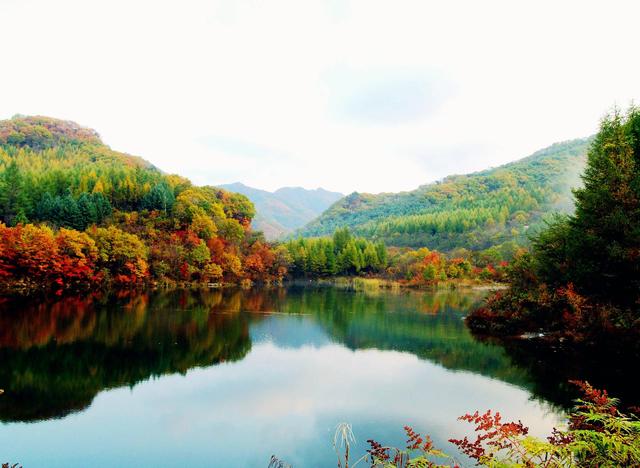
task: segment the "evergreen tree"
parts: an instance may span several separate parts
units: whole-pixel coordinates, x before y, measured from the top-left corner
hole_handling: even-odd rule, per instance
[[[363,254],[363,267],[369,270],[378,270],[380,267],[380,261],[378,257],[376,249],[373,243],[367,241]]]
[[[541,280],[555,287],[571,283],[583,294],[595,296],[623,305],[634,305],[639,297],[640,285],[640,109],[632,107],[625,116],[617,111],[604,119],[588,155],[587,167],[583,176],[584,187],[575,191],[576,207],[574,216],[558,218],[534,240],[534,255]]]
[[[16,226],[20,224],[25,225],[29,223],[29,221],[25,214],[24,209],[20,208],[19,208],[18,212],[14,218],[13,217],[12,224],[14,226]]]
[[[112,214],[112,208],[111,204],[108,199],[103,193],[99,192],[94,192],[91,196],[93,202],[96,209],[97,222],[99,223]]]
[[[354,274],[359,272],[361,268],[361,255],[358,250],[354,241],[351,239],[341,252],[338,258],[339,258],[338,263],[340,267],[340,271],[344,273]]]
[[[614,294],[621,299],[626,298],[632,301],[637,298],[640,285],[640,108],[631,108],[625,117],[617,112],[602,122],[601,128],[589,153],[588,164],[583,177],[584,187],[575,191],[576,211],[570,222],[576,244],[576,269],[575,280],[589,289],[605,295]]]
[[[375,246],[378,259],[380,264],[380,268],[384,268],[387,266],[388,258],[387,250],[385,244],[382,242],[378,242]]]
[[[45,192],[41,198],[36,205],[35,212],[35,218],[39,221],[52,221],[53,216],[54,212],[54,198],[49,192]]]
[[[324,247],[320,242],[316,242],[312,247],[310,253],[309,259],[310,267],[311,272],[318,276],[323,274],[326,269],[326,257]]]
[[[175,197],[173,191],[165,182],[162,182],[157,184],[142,198],[141,207],[143,209],[164,211],[166,213],[171,210],[175,202]]]
[[[325,245],[325,251],[326,263],[324,272],[327,276],[331,276],[337,274],[337,263],[336,256],[334,250],[334,246],[333,242],[327,242]]]
[[[80,217],[82,221],[83,230],[88,226],[97,223],[98,219],[97,210],[95,204],[89,195],[86,192],[81,194],[77,201],[77,206],[80,213]]]
[[[347,245],[350,241],[352,237],[349,228],[345,227],[346,228],[337,229],[333,235],[334,251],[337,254],[341,253],[345,249]]]
[[[83,230],[87,227],[84,224],[80,210],[76,201],[73,197],[70,190],[65,197],[61,201],[60,221],[59,226],[68,227],[79,230]]]
[[[11,224],[20,209],[26,209],[23,190],[23,180],[21,172],[18,166],[16,158],[12,158],[10,162],[0,177],[0,207],[2,217],[7,224]]]

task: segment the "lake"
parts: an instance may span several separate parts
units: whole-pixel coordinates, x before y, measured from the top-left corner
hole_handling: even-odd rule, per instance
[[[484,342],[473,337],[464,325],[463,316],[487,294],[479,291],[393,292],[355,292],[328,287],[297,287],[285,289],[150,292],[63,299],[46,303],[5,302],[0,308],[0,387],[6,391],[0,398],[0,461],[21,462],[25,467],[186,466],[266,467],[272,454],[297,467],[336,466],[331,442],[336,425],[344,421],[352,424],[357,441],[354,453],[363,454],[370,437],[386,444],[403,445],[403,425],[431,435],[437,446],[465,461],[447,439],[469,434],[469,427],[455,419],[468,411],[497,409],[508,419],[522,420],[535,435],[544,435],[563,422],[563,409],[575,395],[566,378],[614,379],[614,370],[593,374],[593,366],[577,366],[551,350],[542,355],[524,346]]]

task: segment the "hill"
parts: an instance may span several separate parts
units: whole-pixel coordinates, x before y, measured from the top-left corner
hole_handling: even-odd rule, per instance
[[[112,282],[126,284],[146,282],[213,282],[270,281],[286,275],[286,261],[249,228],[255,208],[244,195],[209,186],[194,186],[187,178],[165,174],[144,159],[115,151],[103,143],[97,132],[72,122],[45,117],[18,116],[0,122],[0,292],[29,292],[34,289],[49,290],[81,289]]]
[[[276,239],[294,231],[317,217],[333,203],[343,197],[341,193],[327,191],[321,188],[310,190],[299,187],[284,187],[273,192],[252,188],[238,182],[231,184],[223,185],[219,187],[247,196],[253,203],[256,209],[256,215],[252,224],[253,228],[264,233],[267,239]]]
[[[572,211],[571,188],[580,184],[579,176],[585,164],[586,152],[592,139],[585,138],[555,144],[521,160],[498,167],[466,175],[455,175],[408,192],[372,194],[354,192],[332,205],[326,212],[299,231],[304,237],[328,235],[341,227],[349,227],[354,233],[371,239],[384,241],[387,245],[415,247],[423,246],[444,251],[460,248],[479,250],[500,245],[512,246],[527,242],[529,231],[541,224],[544,216],[553,211]]]

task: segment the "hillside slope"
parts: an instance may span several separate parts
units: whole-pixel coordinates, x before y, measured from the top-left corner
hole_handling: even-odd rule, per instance
[[[579,175],[585,164],[585,155],[591,139],[585,138],[555,144],[518,161],[476,173],[450,176],[441,181],[423,186],[410,192],[376,194],[353,193],[335,203],[326,212],[298,232],[305,236],[319,236],[331,234],[338,227],[348,227],[357,234],[373,239],[382,240],[389,245],[417,247],[422,246],[447,251],[459,248],[478,250],[505,243],[526,243],[529,231],[541,223],[544,216],[553,211],[568,211],[572,209],[571,188],[580,184]]]
[[[313,190],[309,190],[299,187],[285,187],[272,192],[253,188],[240,183],[234,183],[219,186],[222,188],[245,195],[254,203],[256,210],[256,216],[252,224],[254,229],[264,232],[267,239],[276,239],[301,227],[318,216],[332,204],[344,196],[340,193],[332,192],[320,188]]]
[[[253,214],[253,207],[246,197],[213,187],[194,187],[188,179],[175,175],[167,175],[142,158],[113,150],[103,142],[96,131],[81,126],[76,123],[43,116],[17,116],[11,119],[0,121],[0,209],[0,219],[10,224],[18,213],[29,220],[50,222],[57,226],[76,227],[71,224],[49,219],[42,211],[46,204],[61,202],[60,211],[65,212],[64,202],[79,201],[83,195],[92,196],[100,195],[114,209],[126,212],[155,209],[160,204],[165,213],[180,194],[188,190],[204,190],[214,197],[207,206],[218,203],[221,211],[240,222],[248,223]]]
[[[72,122],[39,116],[31,117],[18,116],[0,122],[0,294],[26,294],[36,291],[78,290],[113,284],[197,282],[222,282],[231,283],[280,280],[287,272],[287,261],[249,228],[256,210],[246,196],[210,186],[194,186],[187,178],[165,174],[141,158],[114,151],[102,142],[97,133]]]

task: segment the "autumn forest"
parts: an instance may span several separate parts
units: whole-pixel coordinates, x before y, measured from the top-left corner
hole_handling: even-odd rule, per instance
[[[112,386],[137,385],[147,377],[246,359],[253,341],[248,326],[266,327],[271,322],[244,318],[243,313],[298,315],[302,309],[332,337],[355,349],[387,349],[407,352],[450,369],[467,369],[523,387],[543,401],[550,401],[568,422],[568,429],[554,431],[547,441],[528,436],[529,429],[519,422],[503,422],[499,413],[469,413],[458,418],[475,426],[478,438],[448,438],[465,458],[484,466],[587,466],[590,459],[604,466],[632,466],[640,461],[640,428],[632,395],[629,407],[580,379],[574,384],[584,395],[573,409],[568,408],[567,374],[592,375],[577,363],[596,348],[605,356],[636,355],[639,320],[640,111],[632,106],[625,112],[615,109],[602,120],[597,136],[552,145],[522,160],[472,174],[448,177],[410,192],[374,195],[354,193],[337,200],[308,225],[270,240],[253,227],[257,212],[249,196],[214,186],[198,186],[181,176],[168,174],[139,157],[111,150],[94,130],[54,118],[17,116],[0,122],[0,301],[6,356],[17,374],[5,377],[10,394],[0,404],[4,419],[33,420],[87,410],[96,394]],[[433,466],[448,455],[411,427],[405,425],[406,445],[385,446],[371,438],[364,456],[372,467]],[[568,365],[547,387],[536,387],[544,370],[520,364],[548,347],[562,347]],[[49,356],[61,355],[60,369],[72,384],[70,395],[49,391]],[[351,425],[336,428],[338,464],[348,466]],[[27,306],[28,318],[10,312],[12,301],[59,298],[52,309]],[[77,347],[89,366],[100,361],[103,382],[78,367],[66,348]],[[122,376],[108,353],[130,355],[130,368]],[[154,340],[143,333],[167,334],[166,350],[157,355]],[[139,309],[138,325],[127,315],[111,315],[125,299],[124,309]],[[303,327],[297,332],[312,343],[315,335]],[[155,301],[156,312],[146,312],[151,290]],[[617,384],[596,373],[594,378],[615,388]],[[132,337],[141,352],[135,351],[121,334]],[[273,454],[270,466],[288,466]],[[24,352],[39,357],[32,369]],[[415,311],[439,318],[424,322]],[[88,322],[70,310],[87,311]],[[443,290],[450,294],[443,304],[437,299]],[[172,316],[172,307],[189,316]],[[34,408],[22,392],[39,402]],[[344,313],[343,306],[363,302]],[[43,381],[33,383],[23,371]],[[532,350],[521,343],[531,339]],[[261,225],[270,225],[262,213]]]

